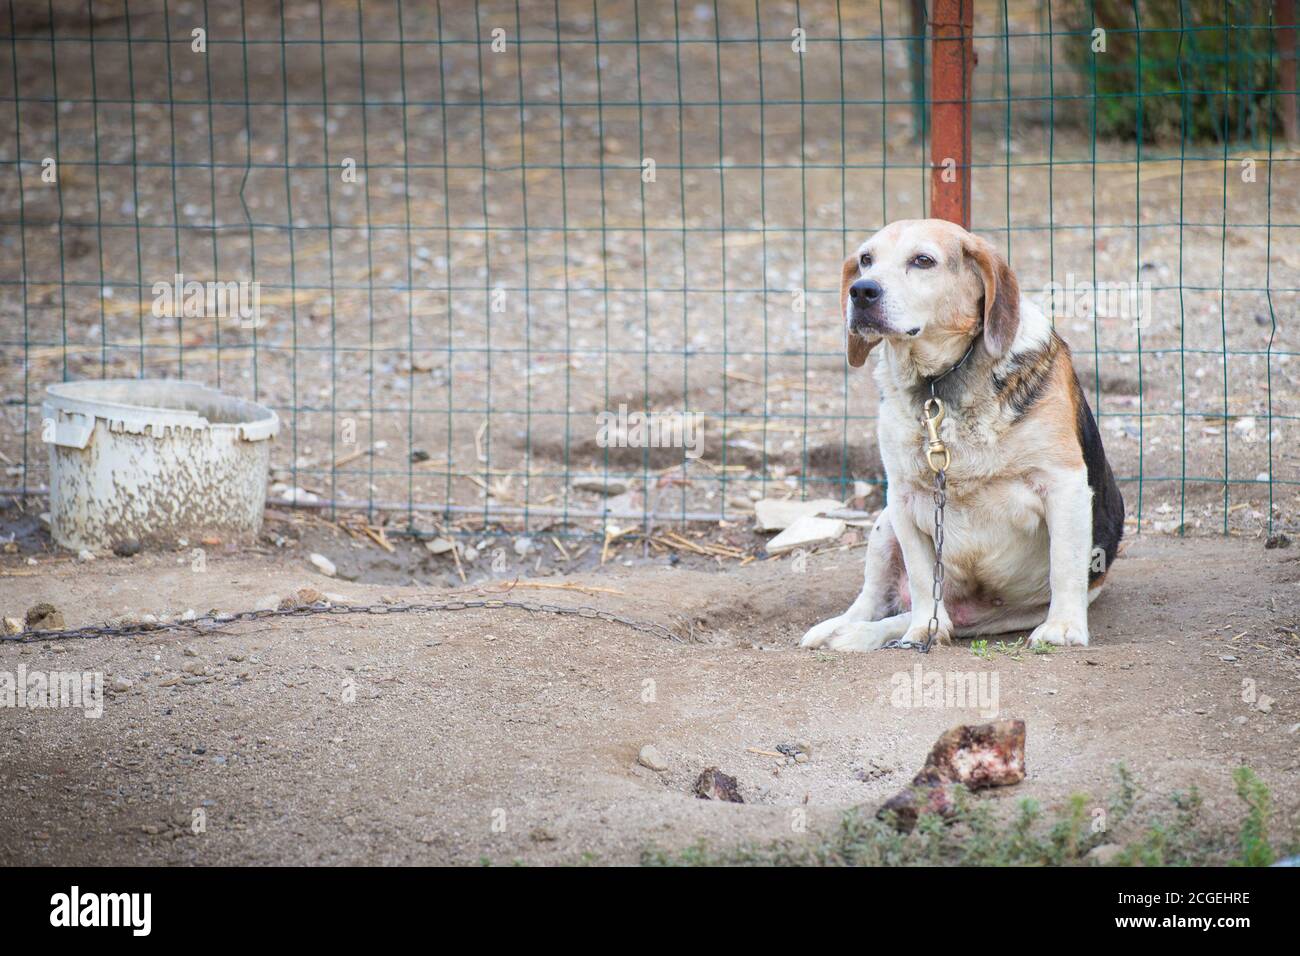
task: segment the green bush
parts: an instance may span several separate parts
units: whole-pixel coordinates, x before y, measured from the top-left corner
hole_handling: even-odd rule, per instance
[[[1272,96],[1277,69],[1276,37],[1269,28],[1269,0],[1094,0],[1070,11],[1069,27],[1078,34],[1067,39],[1067,57],[1090,87],[1094,68],[1096,87],[1096,125],[1097,135],[1148,142],[1181,138],[1185,126],[1188,141],[1264,141],[1270,129],[1281,131],[1278,99]],[[1093,53],[1090,33],[1096,26],[1105,29],[1106,52]]]

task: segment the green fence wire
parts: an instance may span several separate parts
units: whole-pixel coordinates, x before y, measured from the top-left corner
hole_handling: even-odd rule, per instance
[[[607,522],[747,519],[759,497],[828,496],[868,510],[881,504],[873,382],[843,363],[836,277],[845,252],[887,222],[928,213],[927,5],[913,0],[404,2],[13,1],[0,12],[0,219],[0,369],[4,399],[0,436],[7,495],[39,495],[47,472],[39,416],[43,387],[67,379],[161,377],[193,379],[275,407],[286,425],[273,451],[272,498],[339,512],[385,512],[394,530],[589,534]],[[1267,2],[975,2],[973,225],[1005,250],[1026,292],[1051,308],[1088,389],[1135,528],[1258,534],[1297,526],[1295,307],[1300,267],[1294,132],[1294,29]],[[208,289],[226,282],[227,309]]]

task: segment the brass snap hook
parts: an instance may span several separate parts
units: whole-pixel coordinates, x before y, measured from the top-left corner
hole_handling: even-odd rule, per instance
[[[923,406],[924,422],[928,435],[925,454],[928,465],[936,473],[946,470],[950,466],[951,456],[949,451],[939,435],[939,426],[945,415],[944,403],[936,397],[930,397]]]

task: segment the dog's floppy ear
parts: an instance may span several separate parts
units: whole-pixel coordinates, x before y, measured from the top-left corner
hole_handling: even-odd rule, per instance
[[[996,357],[1005,354],[1012,344],[1019,327],[1019,303],[1020,295],[1017,281],[1008,263],[992,245],[982,238],[970,236],[963,247],[982,277],[984,292],[984,333],[986,345],[990,353]]]
[[[844,323],[847,359],[850,366],[861,367],[865,362],[870,351],[879,340],[878,339],[868,340],[850,331],[848,327],[848,309],[849,287],[859,277],[858,256],[854,253],[846,259],[842,269],[840,319]]]

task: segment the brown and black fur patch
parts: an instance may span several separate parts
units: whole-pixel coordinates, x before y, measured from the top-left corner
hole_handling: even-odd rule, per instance
[[[1018,422],[1033,409],[1048,387],[1054,366],[1062,350],[1069,350],[1061,338],[1054,331],[1047,343],[1037,350],[1017,355],[1012,358],[1004,374],[993,376],[994,389],[1001,403],[1013,412],[1013,422]]]
[[[1093,493],[1091,505],[1092,513],[1092,544],[1094,556],[1099,548],[1104,555],[1104,564],[1098,569],[1096,560],[1090,560],[1090,585],[1101,579],[1115,560],[1124,529],[1125,505],[1119,488],[1105,454],[1099,430],[1076,374],[1072,376],[1077,436],[1087,471],[1088,484]]]

